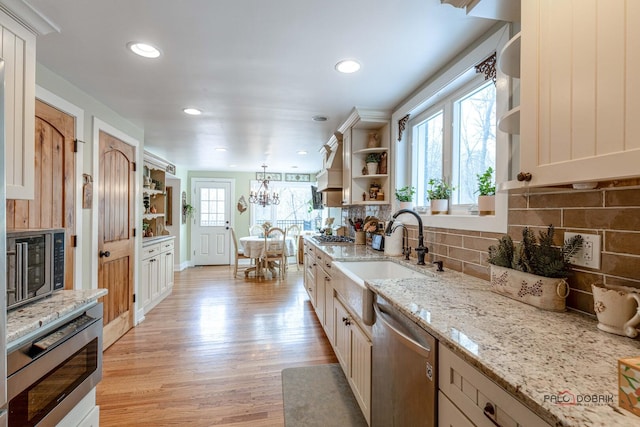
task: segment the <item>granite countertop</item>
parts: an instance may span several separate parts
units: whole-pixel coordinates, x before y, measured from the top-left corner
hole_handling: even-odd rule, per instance
[[[144,237],[142,240],[142,245],[145,246],[162,242],[168,240],[175,239],[175,235],[159,235],[161,236],[148,237]]]
[[[93,290],[66,290],[56,291],[53,295],[25,305],[12,310],[7,313],[6,338],[8,348],[11,343],[63,317],[67,314],[88,304],[107,294],[107,289],[95,289]]]
[[[426,278],[377,280],[367,282],[368,287],[387,300],[456,353],[518,399],[552,425],[563,426],[640,426],[640,418],[618,407],[618,385],[617,362],[620,358],[640,356],[640,341],[614,335],[598,330],[594,318],[571,312],[560,313],[542,310],[495,293],[490,290],[489,282],[452,271],[437,273],[431,266],[423,267],[408,263],[398,257],[387,258],[424,273]],[[577,396],[597,396],[603,403],[565,406],[553,403],[550,399],[567,390]],[[380,258],[363,250],[355,250],[353,259],[348,257],[350,249],[316,245],[328,254],[339,253],[342,261]]]

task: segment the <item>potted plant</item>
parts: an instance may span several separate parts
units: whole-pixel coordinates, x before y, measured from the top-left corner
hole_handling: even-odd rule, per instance
[[[378,165],[380,161],[380,154],[378,153],[369,153],[366,157],[365,161],[367,168],[368,175],[373,175],[377,174]]]
[[[429,188],[427,191],[427,196],[430,201],[431,209],[431,214],[446,214],[448,211],[448,202],[455,187],[451,186],[442,179],[430,179],[428,182]]]
[[[400,202],[400,209],[411,209],[412,207],[413,196],[415,193],[415,188],[411,186],[406,186],[399,189],[396,189],[395,194],[396,199]]]
[[[495,215],[495,193],[496,189],[495,182],[492,177],[494,171],[492,167],[488,167],[484,173],[476,175],[478,184],[478,209],[480,215]]]
[[[182,224],[186,223],[186,219],[192,217],[195,212],[195,208],[191,205],[187,203],[183,203],[182,210]]]
[[[537,238],[533,232],[526,226],[522,232],[522,241],[515,245],[510,236],[506,235],[500,238],[497,245],[490,246],[488,250],[488,261],[491,265],[491,289],[495,292],[540,308],[556,311],[565,311],[565,299],[569,292],[569,288],[566,279],[570,274],[569,258],[582,248],[582,236],[578,235],[567,240],[560,246],[554,246],[554,228],[551,224],[546,231],[540,231]]]

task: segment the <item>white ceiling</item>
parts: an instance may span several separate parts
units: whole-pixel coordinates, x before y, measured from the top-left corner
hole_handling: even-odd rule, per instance
[[[145,148],[180,166],[195,170],[228,170],[257,171],[264,162],[272,172],[316,172],[323,166],[318,151],[348,115],[353,106],[392,110],[432,74],[493,25],[493,21],[466,15],[464,10],[441,4],[439,0],[399,0],[391,1],[345,0],[27,0],[30,5],[50,19],[62,32],[37,37],[37,61],[145,130]],[[163,56],[154,60],[137,57],[124,48],[129,41],[145,41],[160,48]],[[334,71],[336,61],[352,57],[362,63],[362,70],[350,76]],[[181,109],[189,106],[204,110],[202,116],[186,116]],[[311,121],[313,115],[324,115],[329,119],[322,123]],[[298,150],[307,150],[307,156],[297,154]],[[227,152],[214,151],[222,146]]]

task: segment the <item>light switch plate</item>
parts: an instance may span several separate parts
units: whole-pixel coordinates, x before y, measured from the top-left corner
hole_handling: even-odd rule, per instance
[[[570,263],[576,266],[582,266],[594,269],[600,269],[601,261],[601,236],[596,234],[589,234],[565,232],[564,235],[565,241],[577,235],[581,235],[583,239],[583,244],[581,250],[580,250],[570,258]]]

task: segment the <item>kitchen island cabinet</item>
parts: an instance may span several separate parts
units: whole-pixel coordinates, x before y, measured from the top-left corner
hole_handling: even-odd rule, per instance
[[[640,114],[640,77],[637,72],[640,65],[640,50],[636,48],[640,35],[640,27],[634,23],[640,22],[640,3],[627,1],[611,2],[606,0],[582,1],[533,0],[522,2],[520,108],[520,169],[522,182],[511,182],[501,188],[525,186],[544,186],[637,177],[640,160],[640,122],[636,119]]]

